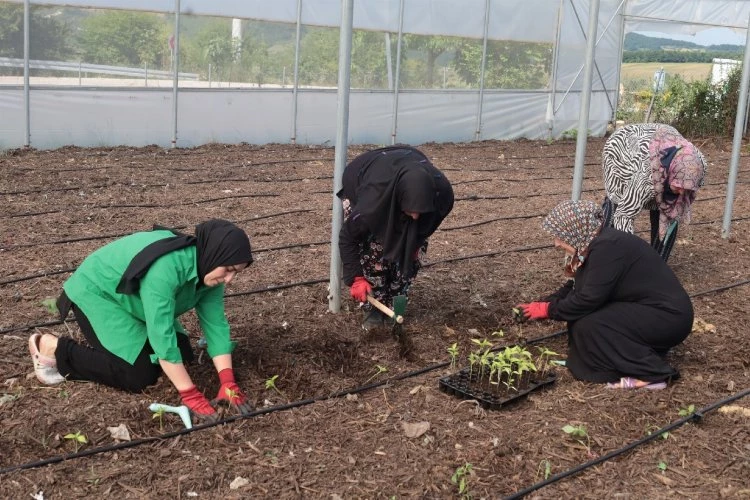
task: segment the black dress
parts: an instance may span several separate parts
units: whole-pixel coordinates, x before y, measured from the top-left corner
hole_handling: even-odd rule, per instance
[[[678,376],[678,372],[666,362],[664,357],[669,349],[682,342],[692,330],[693,308],[689,297],[677,278],[655,250],[639,237],[611,228],[604,228],[589,246],[589,252],[585,262],[576,273],[575,279],[548,298],[550,319],[568,321],[569,345],[567,365],[573,375],[578,379],[599,383],[614,382],[625,376],[651,382],[663,381]]]

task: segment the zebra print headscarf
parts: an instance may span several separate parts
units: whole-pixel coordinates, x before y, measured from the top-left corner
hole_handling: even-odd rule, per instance
[[[544,230],[571,246],[575,249],[575,255],[571,256],[570,261],[566,260],[566,270],[573,272],[583,263],[587,248],[599,232],[603,222],[603,215],[601,209],[596,203],[589,201],[573,201],[569,200],[560,203],[551,211],[543,221],[542,226]]]

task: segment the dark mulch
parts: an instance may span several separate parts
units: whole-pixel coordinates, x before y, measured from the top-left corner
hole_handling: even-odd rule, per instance
[[[679,411],[693,404],[698,409],[750,388],[750,344],[748,337],[750,284],[695,297],[696,317],[705,323],[670,355],[684,376],[667,390],[619,392],[575,380],[562,368],[555,385],[501,411],[488,411],[438,391],[438,378],[450,373],[446,348],[456,341],[464,364],[474,337],[513,344],[559,331],[564,325],[545,322],[516,326],[510,313],[513,304],[534,299],[562,284],[561,258],[540,226],[541,215],[570,194],[575,143],[519,141],[423,145],[424,150],[454,183],[458,199],[454,211],[431,240],[428,256],[433,264],[419,275],[410,298],[405,326],[414,349],[404,358],[387,330],[366,335],[359,329],[360,314],[343,289],[342,314],[327,313],[333,149],[283,145],[239,146],[212,145],[188,150],[164,150],[158,147],[8,152],[1,158],[0,281],[20,280],[0,285],[1,330],[55,320],[41,302],[57,295],[67,272],[27,279],[23,277],[74,268],[88,253],[117,236],[159,224],[189,227],[212,216],[238,221],[251,234],[257,262],[228,288],[229,294],[319,279],[327,282],[226,298],[227,312],[239,345],[235,353],[236,374],[259,408],[323,396],[439,364],[435,369],[347,397],[335,398],[123,449],[0,475],[0,498],[27,498],[42,491],[45,499],[114,496],[120,498],[174,498],[325,497],[329,498],[456,497],[459,491],[450,478],[459,466],[472,464],[467,489],[474,498],[508,495],[544,479],[620,448],[680,418]],[[81,431],[89,440],[82,452],[115,444],[107,428],[125,424],[133,440],[181,430],[179,418],[168,414],[162,427],[146,408],[153,401],[178,404],[178,394],[165,379],[142,394],[131,395],[86,382],[44,388],[34,379],[26,347],[29,330],[0,333],[0,468],[29,464],[76,451],[66,434]],[[714,411],[660,439],[533,493],[540,498],[747,497],[750,493],[750,424],[741,414]],[[750,239],[748,220],[734,222],[729,240],[720,236],[731,144],[715,139],[700,144],[711,162],[708,183],[694,206],[693,224],[682,228],[670,264],[692,294],[749,279]],[[599,201],[603,195],[599,160],[603,139],[589,141],[584,198]],[[743,158],[733,216],[746,219],[750,214],[747,158]],[[219,384],[208,359],[189,369],[200,387],[211,397]],[[576,442],[561,431],[564,425],[585,425],[590,441]],[[80,337],[75,323],[35,329]],[[407,437],[407,424],[429,422],[429,430],[417,437]],[[567,340],[560,335],[542,344],[564,354]],[[264,382],[276,374],[279,393],[265,388]],[[200,334],[193,316],[186,323],[195,341]],[[638,219],[638,229],[647,230],[647,216]],[[234,490],[236,477],[248,480]],[[750,407],[747,397],[733,404]],[[490,335],[502,328],[504,339]],[[353,146],[350,157],[365,150]]]

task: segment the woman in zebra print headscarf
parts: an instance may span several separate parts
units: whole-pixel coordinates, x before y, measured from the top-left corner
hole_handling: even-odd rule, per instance
[[[564,201],[553,209],[543,222],[543,228],[555,238],[555,246],[566,252],[565,272],[575,277],[554,294],[538,302],[519,305],[527,319],[550,319],[567,321],[569,337],[567,366],[577,379],[598,383],[607,383],[616,388],[664,388],[668,380],[677,378],[678,372],[664,360],[668,350],[683,341],[692,330],[693,310],[690,298],[671,269],[641,238],[603,225],[603,215],[598,205],[590,201]]]
[[[668,125],[647,123],[628,125],[616,131],[606,142],[603,152],[603,168],[605,189],[612,206],[605,199],[605,209],[611,217],[611,223],[615,228],[632,233],[634,219],[643,208],[651,209],[651,244],[658,249],[663,243],[670,223],[677,220],[690,221],[690,206],[695,199],[697,190],[703,185],[707,166],[704,157],[694,145],[682,137],[677,130]]]

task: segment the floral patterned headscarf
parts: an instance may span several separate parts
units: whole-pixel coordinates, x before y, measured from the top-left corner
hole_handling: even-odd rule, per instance
[[[583,264],[588,247],[592,241],[599,232],[603,222],[603,216],[601,208],[596,203],[589,201],[573,201],[569,200],[560,203],[551,211],[543,221],[542,226],[550,234],[566,243],[575,249],[575,254],[567,258],[565,262],[566,271],[573,273]]]
[[[668,224],[673,220],[680,219],[690,223],[690,207],[696,196],[696,191],[703,186],[706,172],[706,162],[700,151],[691,143],[685,139],[672,126],[662,126],[657,129],[649,145],[649,154],[651,165],[651,174],[656,202],[659,208],[659,238],[664,238]],[[661,161],[672,146],[677,150],[665,168]],[[674,195],[668,196],[672,192],[666,193],[671,185],[685,190],[678,196]]]

